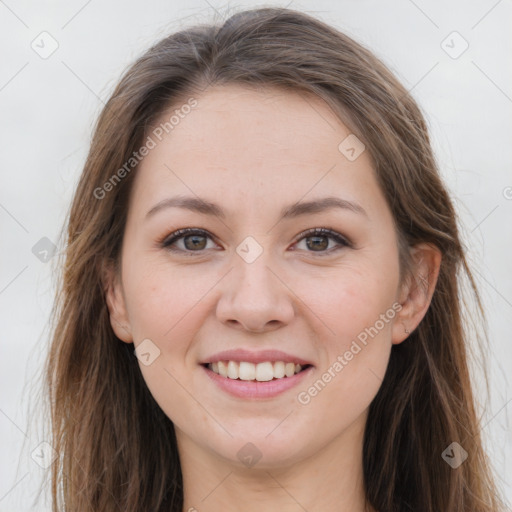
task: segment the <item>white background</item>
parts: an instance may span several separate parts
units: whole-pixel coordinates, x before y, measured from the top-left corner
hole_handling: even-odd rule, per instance
[[[29,455],[45,437],[28,427],[36,419],[28,414],[29,401],[38,402],[39,374],[48,343],[47,323],[53,297],[52,263],[42,263],[32,252],[32,247],[43,237],[56,241],[88,148],[93,122],[123,70],[149,46],[172,31],[192,23],[224,18],[240,8],[262,5],[251,1],[223,4],[216,0],[144,1],[98,0],[46,1],[0,0],[0,140],[2,144],[0,202],[0,328],[0,512],[29,510],[43,472]],[[463,226],[471,264],[481,288],[489,323],[490,403],[479,393],[483,405],[482,435],[508,501],[512,502],[512,437],[509,416],[512,411],[512,340],[510,334],[512,326],[512,61],[511,0],[452,1],[392,0],[293,1],[289,7],[315,14],[369,47],[391,68],[419,102],[430,124],[434,147],[444,178],[453,193]],[[470,44],[467,50],[455,60],[440,45],[455,30]],[[45,30],[59,43],[56,51],[45,60],[30,47]],[[457,51],[464,42],[451,35],[447,42]],[[288,5],[271,1],[268,5]]]

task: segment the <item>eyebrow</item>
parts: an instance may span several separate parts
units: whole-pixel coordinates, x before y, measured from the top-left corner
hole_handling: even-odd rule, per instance
[[[306,202],[297,202],[282,209],[280,215],[280,219],[288,219],[297,217],[302,215],[319,213],[330,209],[337,208],[350,211],[368,217],[367,213],[362,206],[357,203],[344,199],[332,196]],[[224,210],[218,205],[198,197],[186,196],[174,196],[163,200],[159,202],[150,209],[146,215],[146,219],[152,216],[158,212],[168,208],[174,207],[186,209],[202,214],[216,216],[222,219],[227,218]]]

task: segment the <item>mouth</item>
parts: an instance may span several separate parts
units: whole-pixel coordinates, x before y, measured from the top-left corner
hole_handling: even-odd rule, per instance
[[[256,351],[238,348],[233,350],[226,350],[206,357],[199,363],[203,370],[205,375],[214,386],[221,391],[239,399],[272,399],[296,387],[302,382],[308,379],[308,375],[313,372],[315,367],[310,360],[280,350],[270,349],[264,349]]]
[[[314,366],[301,361],[301,363],[289,361],[263,361],[257,362],[226,360],[228,359],[199,364],[206,376],[215,387],[224,393],[237,399],[250,400],[271,400],[295,388],[307,378],[308,374],[314,371]]]
[[[292,362],[276,361],[266,361],[255,363],[247,361],[220,360],[215,362],[205,363],[202,366],[223,378],[242,381],[253,382],[267,382],[288,379],[312,367],[310,364],[301,364]]]

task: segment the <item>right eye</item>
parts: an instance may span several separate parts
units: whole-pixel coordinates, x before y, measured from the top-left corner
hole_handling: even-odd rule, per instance
[[[209,248],[207,245],[207,240],[211,239],[211,235],[204,230],[192,228],[184,228],[176,231],[170,234],[162,243],[162,247],[174,252],[181,252],[191,256],[191,253],[200,253],[204,250]],[[178,242],[182,242],[180,247],[174,247]]]

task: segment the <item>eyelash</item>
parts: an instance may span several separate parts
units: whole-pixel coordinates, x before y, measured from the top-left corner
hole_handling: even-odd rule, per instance
[[[317,236],[324,236],[335,240],[340,246],[325,250],[326,251],[306,251],[321,257],[332,253],[345,247],[352,247],[352,243],[346,238],[335,231],[328,228],[311,228],[298,234],[295,244],[306,238]],[[173,243],[188,236],[196,235],[211,238],[213,237],[205,230],[194,228],[183,228],[172,233],[160,242],[161,247],[173,252],[180,252],[188,256],[194,256],[202,253],[206,250],[204,249],[196,251],[178,249],[171,247]]]

